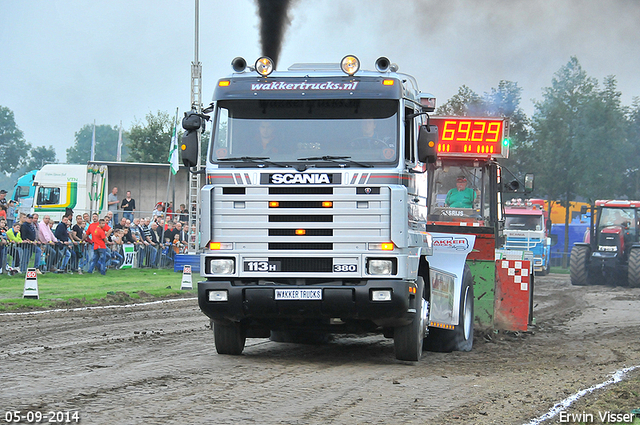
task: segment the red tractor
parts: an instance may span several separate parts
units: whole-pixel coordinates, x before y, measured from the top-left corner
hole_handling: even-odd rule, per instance
[[[576,243],[572,249],[570,260],[570,276],[572,285],[588,285],[602,283],[614,284],[618,283],[622,284],[626,283],[631,287],[640,287],[640,201],[630,201],[598,200],[591,212],[591,225],[583,243]]]

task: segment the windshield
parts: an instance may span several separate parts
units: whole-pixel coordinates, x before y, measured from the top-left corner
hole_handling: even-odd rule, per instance
[[[433,170],[433,176],[429,210],[429,219],[436,221],[478,221],[489,220],[490,214],[489,179],[487,167],[477,166],[445,164],[437,167]]]
[[[636,221],[634,220],[635,214],[635,210],[632,208],[608,208],[604,207],[606,208],[602,208],[600,215],[599,227],[600,229],[607,226],[618,225],[623,225],[627,227]]]
[[[397,161],[398,119],[398,100],[313,99],[309,100],[243,100],[218,102],[217,120],[212,137],[211,161],[221,166],[234,162],[242,161],[241,157],[252,157],[244,163],[272,165],[273,162],[290,164],[294,162],[325,161],[329,164],[334,164],[337,157],[349,159],[350,163],[389,164]],[[269,164],[262,161],[269,160]]]
[[[506,215],[505,222],[505,230],[512,230],[535,231],[540,231],[543,227],[542,216],[526,215]]]
[[[18,186],[16,187],[15,196],[15,200],[19,201],[23,198],[29,197],[31,188],[31,186]]]

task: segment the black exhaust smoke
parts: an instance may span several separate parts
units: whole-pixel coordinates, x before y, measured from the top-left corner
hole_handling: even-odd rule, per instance
[[[288,11],[293,0],[256,0],[258,8],[258,14],[260,18],[260,31],[262,50],[262,55],[270,57],[274,62],[277,65],[282,44],[284,38],[284,34],[291,21],[288,16]]]

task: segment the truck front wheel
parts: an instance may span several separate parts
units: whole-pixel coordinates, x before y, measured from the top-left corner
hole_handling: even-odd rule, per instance
[[[410,324],[398,327],[394,329],[394,339],[395,355],[398,360],[409,361],[419,361],[422,355],[424,338],[426,333],[428,310],[426,301],[424,297],[424,281],[422,277],[418,277],[417,282],[417,297],[415,305],[416,312],[413,320]]]
[[[634,288],[640,287],[640,248],[632,248],[629,253],[628,266],[628,286]]]
[[[235,322],[226,322],[212,321],[212,328],[214,332],[214,338],[216,350],[218,354],[240,355],[244,348],[246,340],[246,333],[241,323]]]

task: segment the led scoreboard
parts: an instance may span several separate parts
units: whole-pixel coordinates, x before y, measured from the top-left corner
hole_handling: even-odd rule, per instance
[[[439,138],[437,149],[437,156],[461,156],[478,158],[501,157],[508,158],[509,142],[508,136],[509,122],[506,118],[492,118],[486,117],[482,118],[462,117],[430,117],[430,124],[437,125]]]

